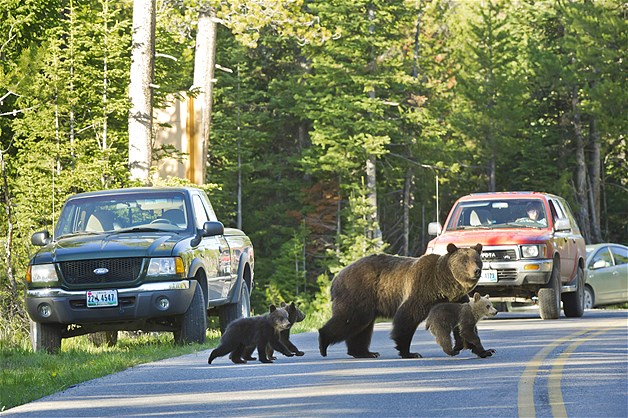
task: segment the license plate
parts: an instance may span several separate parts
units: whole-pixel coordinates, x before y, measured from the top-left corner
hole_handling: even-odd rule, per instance
[[[482,282],[493,282],[493,283],[498,281],[497,274],[497,270],[482,270],[482,273],[479,281]]]
[[[99,290],[97,291],[87,291],[86,297],[87,307],[89,308],[118,306],[117,290]]]

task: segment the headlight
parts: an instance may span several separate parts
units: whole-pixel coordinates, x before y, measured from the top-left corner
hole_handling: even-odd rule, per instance
[[[50,283],[57,282],[58,280],[54,264],[42,264],[40,265],[31,265],[28,267],[26,279],[28,283],[29,282],[35,284]]]
[[[544,246],[542,245],[522,245],[521,247],[522,257],[525,258],[536,258],[544,255]]]
[[[147,275],[150,276],[161,276],[184,275],[184,268],[182,260],[180,257],[168,257],[166,258],[155,258],[151,259],[149,265]]]

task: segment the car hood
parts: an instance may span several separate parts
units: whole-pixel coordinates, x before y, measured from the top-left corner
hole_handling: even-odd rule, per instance
[[[88,235],[79,235],[62,237],[40,249],[33,259],[34,264],[101,258],[153,257],[172,256],[174,247],[183,237],[177,234],[165,232],[139,232],[137,233],[119,233]]]
[[[545,243],[553,233],[546,229],[537,229],[528,228],[524,229],[486,229],[455,231],[447,231],[441,235],[435,238],[428,243],[428,253],[447,254],[446,248],[449,243],[453,243],[458,246],[465,247],[472,246],[479,243],[485,246],[494,246]]]

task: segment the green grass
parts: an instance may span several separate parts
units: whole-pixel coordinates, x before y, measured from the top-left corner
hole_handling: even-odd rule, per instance
[[[60,353],[53,355],[45,353],[34,353],[25,342],[22,347],[4,346],[0,340],[0,411],[20,405],[63,390],[76,384],[117,372],[141,364],[209,349],[217,345],[220,335],[217,330],[209,330],[205,344],[194,344],[182,346],[175,345],[171,333],[157,333],[136,335],[120,332],[116,347],[97,347],[88,342],[87,335],[63,340]],[[296,333],[317,330],[324,321],[318,314],[307,316],[303,322],[295,324],[291,332]]]
[[[204,344],[193,344],[181,346],[175,345],[171,333],[147,334],[136,336],[121,332],[116,347],[94,347],[85,336],[63,340],[61,352],[55,355],[40,352],[36,353],[28,348],[0,347],[0,411],[20,405],[63,390],[79,383],[124,370],[136,365],[195,352],[211,348],[217,344],[220,334],[216,331],[208,331],[208,338]]]

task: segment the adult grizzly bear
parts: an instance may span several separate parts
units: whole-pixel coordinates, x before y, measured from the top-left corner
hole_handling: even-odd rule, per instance
[[[328,346],[345,340],[349,355],[358,358],[378,358],[379,353],[369,351],[375,320],[379,316],[393,318],[393,326],[391,337],[396,343],[396,348],[402,358],[419,358],[420,353],[410,353],[410,344],[417,327],[427,316],[432,306],[440,302],[469,301],[467,294],[474,289],[481,275],[482,262],[480,257],[482,244],[469,248],[459,248],[449,243],[446,255],[428,254],[418,258],[404,257],[382,254],[367,256],[347,266],[336,275],[331,284],[332,317],[319,331],[319,349],[322,356],[326,356]]]

